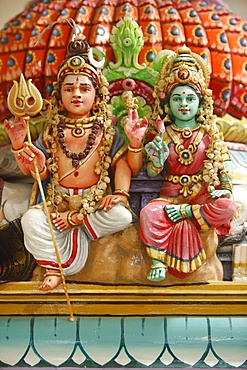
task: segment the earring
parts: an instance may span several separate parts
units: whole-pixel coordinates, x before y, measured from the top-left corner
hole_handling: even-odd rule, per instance
[[[204,114],[205,112],[203,108],[204,107],[200,107],[198,111],[197,121],[203,123],[205,120]]]
[[[166,106],[164,108],[165,115],[164,122],[169,123],[171,123],[171,118],[169,114],[170,109],[168,108],[170,107]]]

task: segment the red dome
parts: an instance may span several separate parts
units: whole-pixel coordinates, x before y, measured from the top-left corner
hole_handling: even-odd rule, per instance
[[[71,37],[73,31],[68,23],[52,24],[60,18],[73,18],[85,35],[90,45],[100,48],[107,55],[107,62],[116,60],[110,41],[113,26],[117,24],[126,14],[130,15],[140,26],[144,36],[144,45],[139,55],[139,64],[145,62],[150,68],[156,54],[163,49],[175,49],[185,44],[205,59],[212,71],[210,88],[214,91],[215,113],[219,116],[223,116],[226,112],[238,118],[247,115],[247,93],[246,89],[247,79],[247,22],[231,12],[220,0],[129,0],[55,0],[33,0],[27,5],[25,10],[8,23],[1,32],[0,53],[0,121],[9,115],[6,102],[7,92],[11,86],[14,79],[19,79],[20,73],[31,79],[42,93],[43,97],[49,97],[58,66],[65,56],[67,44]],[[37,37],[48,25],[52,26],[44,34],[39,43],[34,46]]]

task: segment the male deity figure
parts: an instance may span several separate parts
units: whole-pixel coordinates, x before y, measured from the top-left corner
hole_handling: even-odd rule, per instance
[[[99,62],[94,60],[92,56],[92,51],[85,39],[77,37],[68,45],[68,54],[59,67],[51,101],[44,106],[44,113],[46,120],[43,130],[35,145],[25,142],[27,131],[27,124],[23,118],[15,117],[14,122],[5,121],[5,126],[12,144],[12,149],[19,167],[25,175],[31,174],[35,178],[34,158],[36,161],[40,178],[45,186],[46,200],[65,277],[79,272],[85,264],[87,259],[89,241],[108,235],[126,228],[132,221],[131,213],[127,208],[130,183],[132,172],[127,160],[127,147],[124,142],[124,138],[112,124],[111,112],[107,103],[108,99],[108,84],[99,67]],[[51,290],[58,286],[62,280],[47,219],[41,199],[37,198],[36,204],[29,208],[22,218],[25,246],[34,257],[38,264],[45,267],[46,271],[40,290]]]

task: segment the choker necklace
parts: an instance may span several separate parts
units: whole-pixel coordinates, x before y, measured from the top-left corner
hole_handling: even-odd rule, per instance
[[[95,124],[93,123],[85,124],[81,124],[79,123],[75,125],[71,124],[66,124],[65,122],[65,127],[73,129],[71,131],[72,136],[76,137],[80,137],[84,136],[85,132],[85,130],[90,128]]]
[[[183,138],[186,139],[190,138],[192,135],[193,131],[194,131],[201,127],[201,123],[197,124],[193,127],[189,128],[191,127],[187,127],[181,128],[179,127],[174,124],[170,125],[174,132],[175,131],[180,132]]]
[[[97,119],[95,123],[89,125],[93,128],[92,129],[88,136],[86,145],[85,149],[81,152],[77,153],[75,153],[69,150],[65,142],[65,138],[64,129],[69,124],[66,124],[66,120],[63,119],[63,117],[60,117],[60,122],[57,127],[58,127],[58,141],[60,145],[60,146],[67,158],[71,158],[73,167],[77,168],[80,164],[81,160],[85,159],[91,150],[95,142],[97,135],[98,132],[100,128],[101,124]],[[80,130],[79,129],[83,131],[85,129],[82,127],[77,127],[73,126],[75,131],[76,130]],[[77,134],[76,138],[77,137],[84,136],[85,130],[83,134]],[[95,117],[93,117],[94,119],[95,121]]]
[[[94,121],[98,120],[96,116],[94,116],[86,118],[76,119],[70,118],[63,116],[60,115],[60,120],[64,122],[64,127],[71,128],[71,134],[75,137],[80,137],[84,136],[85,132],[85,129],[91,128],[94,124]]]

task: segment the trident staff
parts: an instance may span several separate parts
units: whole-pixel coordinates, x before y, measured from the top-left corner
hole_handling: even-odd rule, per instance
[[[35,116],[41,111],[43,103],[42,97],[38,89],[34,85],[30,78],[27,83],[22,73],[19,82],[15,81],[9,93],[7,102],[9,110],[14,116],[21,117],[26,121],[27,129],[27,137],[30,148],[32,145],[29,122],[31,116]],[[44,208],[49,226],[54,247],[61,276],[63,287],[65,294],[69,310],[70,321],[74,321],[73,313],[69,296],[67,286],[64,275],[60,256],[55,237],[53,227],[51,220],[44,192],[42,185],[40,174],[38,169],[37,160],[34,155],[33,162],[36,177],[40,192],[43,203]]]

